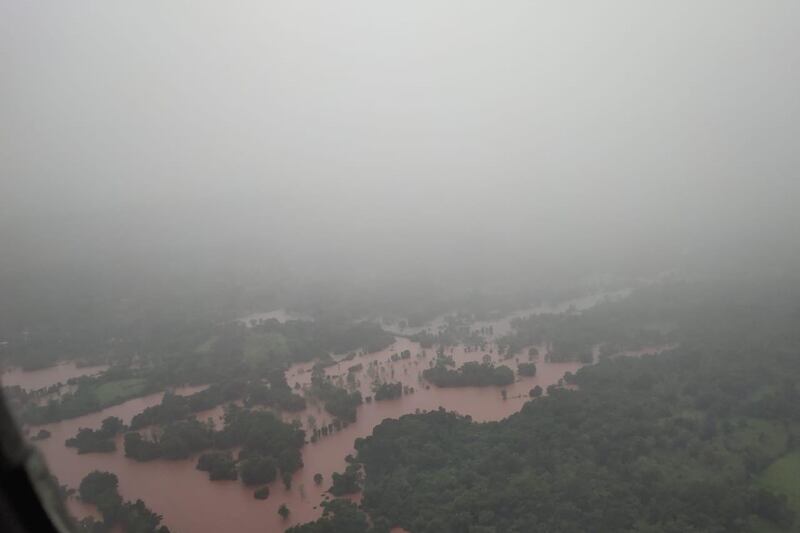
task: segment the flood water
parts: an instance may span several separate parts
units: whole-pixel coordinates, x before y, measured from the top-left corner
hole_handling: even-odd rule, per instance
[[[507,399],[503,401],[500,387],[476,387],[443,389],[419,383],[419,374],[435,356],[434,350],[426,350],[426,356],[416,357],[424,351],[415,343],[399,337],[393,347],[329,367],[328,372],[335,380],[346,375],[348,367],[360,363],[364,368],[356,374],[362,394],[370,396],[372,379],[366,373],[371,361],[379,361],[378,370],[389,381],[398,381],[415,388],[415,392],[394,400],[366,403],[359,407],[357,422],[315,443],[308,443],[303,450],[304,467],[294,475],[291,491],[286,489],[279,480],[270,485],[271,496],[265,501],[253,499],[253,490],[236,481],[209,481],[206,474],[195,469],[196,458],[180,461],[159,460],[141,463],[125,458],[121,435],[117,439],[117,451],[109,454],[77,454],[75,450],[64,446],[64,441],[75,435],[80,427],[96,428],[107,416],[118,416],[126,423],[145,408],[160,403],[163,393],[153,394],[77,418],[43,426],[53,434],[50,438],[36,443],[61,483],[75,488],[86,474],[96,469],[114,472],[119,477],[120,493],[127,499],[141,498],[156,512],[164,516],[164,523],[177,532],[211,533],[227,529],[244,533],[282,530],[290,525],[315,519],[320,513],[319,504],[330,485],[332,472],[344,470],[346,455],[352,452],[355,438],[368,436],[384,418],[395,418],[418,410],[447,409],[470,415],[477,421],[498,420],[518,411],[535,384],[545,387],[558,381],[566,371],[576,371],[581,365],[577,363],[538,363],[537,377],[523,379],[507,387]],[[318,427],[332,421],[321,405],[310,404],[304,412],[284,415],[285,420],[299,419],[310,435],[309,415],[315,417]],[[310,383],[310,364],[293,366],[286,374],[289,385]],[[482,359],[484,352],[466,353],[461,346],[450,352],[459,365],[466,361]],[[93,512],[91,507],[72,501],[68,507],[79,517]],[[390,355],[406,349],[412,350],[412,358],[391,363]],[[283,502],[292,510],[289,519],[284,522],[276,511]],[[201,419],[220,417],[222,408],[198,414]],[[325,480],[321,486],[315,486],[313,479],[314,473],[321,473]],[[199,388],[186,388],[175,391],[184,395],[194,392]],[[503,363],[516,368],[514,358]],[[527,354],[519,360],[527,361]]]
[[[28,391],[35,390],[61,382],[66,384],[69,379],[84,376],[98,374],[108,369],[108,365],[80,366],[74,361],[60,363],[57,365],[37,370],[29,371],[25,371],[20,368],[11,368],[4,371],[0,377],[3,386],[13,386],[17,385]]]
[[[371,386],[375,376],[390,382],[399,382],[416,390],[397,399],[363,404],[358,409],[357,422],[314,443],[307,443],[303,450],[304,467],[294,475],[291,490],[286,490],[280,480],[270,484],[270,497],[264,501],[253,499],[253,488],[247,488],[238,481],[209,481],[206,473],[195,469],[196,457],[181,461],[159,460],[141,463],[125,458],[120,435],[115,453],[78,455],[75,450],[64,446],[65,439],[74,436],[80,427],[99,427],[101,420],[109,416],[118,416],[126,423],[145,408],[159,403],[164,393],[153,394],[77,418],[43,426],[53,434],[50,438],[36,443],[61,483],[75,488],[86,474],[96,469],[114,472],[119,478],[120,493],[127,499],[143,499],[150,508],[164,517],[164,523],[178,533],[214,533],[225,530],[246,533],[282,531],[288,526],[317,518],[321,512],[319,505],[331,483],[331,473],[345,469],[345,455],[354,453],[353,444],[356,438],[370,435],[374,427],[384,419],[441,407],[467,415],[480,422],[498,420],[517,412],[528,398],[530,389],[539,384],[543,389],[559,382],[566,372],[573,372],[581,367],[581,363],[546,363],[542,355],[537,360],[537,376],[521,378],[507,387],[436,388],[421,381],[420,375],[435,357],[435,349],[423,350],[418,344],[397,336],[394,345],[385,350],[338,363],[325,370],[334,381],[346,385],[348,368],[361,363],[362,369],[354,373],[356,387],[366,396],[372,396]],[[496,364],[505,364],[516,370],[517,362],[528,362],[527,348],[516,358],[500,361],[495,350],[467,352],[463,346],[447,350],[458,366],[468,361],[480,361],[487,352]],[[304,412],[281,415],[286,421],[299,420],[310,438],[312,423],[320,427],[332,420],[320,405],[310,403]],[[309,386],[312,364],[298,364],[287,370],[287,381],[293,388],[297,383],[302,388]],[[74,515],[84,516],[93,512],[91,507],[72,501],[69,506]],[[219,419],[223,411],[221,407],[197,415],[200,419],[212,418]],[[287,520],[282,520],[276,512],[284,502],[292,512]],[[391,362],[391,355],[409,349],[412,358]],[[321,486],[314,485],[313,476],[320,472],[325,479]],[[195,387],[176,390],[179,394],[189,394],[200,389]],[[492,323],[503,331],[510,318]]]

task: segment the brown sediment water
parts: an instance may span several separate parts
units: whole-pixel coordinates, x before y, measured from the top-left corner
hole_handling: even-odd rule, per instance
[[[420,375],[435,357],[435,349],[424,349],[407,338],[397,337],[393,346],[376,353],[361,355],[328,367],[325,372],[335,381],[347,386],[348,368],[361,364],[361,369],[353,372],[356,387],[365,397],[373,394],[371,389],[375,376],[386,382],[401,382],[415,391],[393,400],[365,403],[357,409],[357,422],[303,447],[304,467],[293,475],[291,490],[286,490],[281,481],[271,483],[269,499],[262,501],[253,498],[253,490],[236,481],[209,481],[206,473],[196,470],[196,457],[179,461],[158,460],[140,463],[124,457],[121,435],[117,440],[117,451],[109,454],[77,454],[75,450],[64,446],[64,440],[75,435],[80,427],[98,427],[103,418],[117,416],[127,423],[146,407],[160,403],[163,393],[153,394],[77,418],[43,426],[53,434],[50,438],[36,443],[61,483],[75,488],[85,475],[96,468],[118,474],[120,491],[125,500],[142,499],[151,509],[164,516],[164,523],[178,533],[207,533],[225,531],[248,533],[279,532],[292,525],[316,519],[321,513],[320,505],[331,482],[331,474],[346,468],[345,456],[354,453],[354,439],[368,436],[382,420],[420,411],[442,408],[470,416],[479,422],[499,420],[519,411],[534,386],[546,387],[559,382],[566,372],[576,372],[582,363],[553,363],[544,361],[545,348],[540,345],[536,377],[518,377],[516,382],[505,387],[478,387],[438,388],[422,381]],[[459,366],[468,361],[481,361],[487,353],[495,364],[505,364],[516,371],[518,362],[528,362],[527,348],[518,356],[505,360],[499,358],[495,349],[470,351],[460,345],[446,350]],[[333,421],[321,405],[310,400],[307,410],[297,413],[282,413],[284,421],[298,420],[311,437],[312,424],[320,427]],[[292,365],[286,374],[289,385],[303,389],[310,385],[312,363]],[[196,415],[201,419],[213,418],[219,422],[223,409],[219,407]],[[91,508],[76,502],[68,507],[79,517],[92,512]],[[281,504],[286,504],[291,513],[287,520],[281,519],[276,511]],[[404,350],[411,351],[411,358],[391,361],[391,356]],[[506,319],[492,323],[497,334],[510,320]],[[323,474],[324,482],[317,487],[313,479],[316,473]],[[186,395],[201,388],[184,388],[176,391]],[[659,350],[650,349],[628,354],[639,355]]]
[[[393,400],[368,403],[358,407],[358,421],[303,448],[304,467],[294,475],[291,490],[286,490],[280,481],[270,484],[270,497],[265,501],[254,500],[253,490],[236,481],[209,481],[206,473],[195,470],[196,457],[180,461],[159,460],[142,463],[124,457],[121,435],[117,439],[117,452],[78,455],[75,450],[64,446],[64,441],[75,435],[80,427],[96,428],[107,416],[118,416],[126,423],[145,408],[159,403],[164,393],[153,394],[77,418],[42,426],[51,432],[51,437],[36,444],[61,483],[76,488],[83,477],[94,469],[114,472],[119,478],[120,492],[124,498],[134,500],[140,497],[154,511],[164,516],[164,523],[177,532],[217,532],[225,529],[244,533],[282,530],[290,525],[316,519],[321,511],[319,505],[331,483],[331,474],[345,468],[345,456],[354,452],[353,446],[355,438],[368,436],[382,420],[420,411],[443,408],[471,416],[476,421],[499,420],[517,411],[528,398],[528,391],[537,384],[544,388],[559,381],[565,372],[580,369],[580,363],[537,363],[537,376],[521,379],[506,387],[507,399],[503,400],[500,387],[438,388],[421,382],[419,375],[435,357],[435,350],[422,350],[419,345],[404,338],[398,338],[393,346],[382,351],[341,362],[328,368],[327,373],[336,381],[345,381],[349,366],[361,364],[363,369],[354,373],[358,387],[364,396],[371,396],[372,380],[367,369],[372,361],[383,381],[400,382],[416,391]],[[333,421],[319,404],[309,403],[309,408],[299,413],[284,413],[284,420],[298,419],[311,436],[309,415],[319,427]],[[293,365],[286,373],[290,385],[309,386],[311,364]],[[446,351],[460,365],[468,361],[481,361],[485,353],[499,363],[497,355],[482,351],[467,352],[462,346]],[[91,508],[74,501],[69,507],[73,513],[84,517]],[[213,418],[219,420],[223,408],[217,408],[196,415],[201,419]],[[407,349],[412,352],[411,358],[392,362],[391,355]],[[281,504],[286,504],[292,512],[287,520],[282,520],[276,512]],[[312,479],[317,472],[323,475],[324,482],[318,487]],[[177,389],[180,394],[189,394],[201,388]],[[516,360],[501,361],[516,369]],[[529,360],[526,351],[519,361]]]
[[[0,382],[4,386],[19,386],[23,389],[30,391],[53,385],[60,382],[66,384],[69,379],[78,377],[98,374],[108,369],[108,365],[80,366],[74,361],[60,363],[53,366],[31,371],[26,371],[20,368],[11,368],[0,374]]]

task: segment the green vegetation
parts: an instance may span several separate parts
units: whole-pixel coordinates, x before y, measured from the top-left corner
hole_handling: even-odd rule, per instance
[[[543,392],[543,390],[541,386],[537,385],[529,391],[529,396],[532,398],[537,398],[542,396]]]
[[[470,327],[476,317],[470,313],[460,312],[445,317],[445,324],[435,333],[425,330],[410,336],[411,341],[419,342],[422,348],[432,348],[436,343],[442,347],[460,344],[464,344],[468,351],[472,349],[483,349],[486,345],[486,336],[493,336],[493,328],[489,326],[474,330]]]
[[[467,362],[456,370],[449,370],[445,365],[439,364],[423,371],[422,375],[424,379],[440,387],[487,386],[504,386],[514,382],[514,372],[508,367],[504,365],[496,366],[490,363]]]
[[[323,401],[326,411],[345,424],[355,422],[357,415],[356,408],[364,402],[359,391],[349,392],[342,388],[335,386],[325,374],[323,365],[317,364],[312,368],[311,389],[311,394]]]
[[[617,302],[600,304],[581,313],[552,313],[538,314],[512,320],[512,333],[497,339],[498,351],[508,357],[519,354],[525,346],[544,345],[550,347],[545,352],[545,360],[555,362],[568,361],[593,362],[593,348],[599,345],[603,355],[611,355],[627,349],[638,349],[643,347],[664,345],[674,340],[672,333],[678,323],[683,323],[686,317],[672,315],[662,322],[653,319],[655,312],[664,315],[675,310],[667,308],[676,301],[671,297],[684,290],[684,287],[670,287],[671,294],[664,299],[664,288],[653,288],[641,289],[635,298],[630,298]],[[529,347],[528,358],[538,357],[538,349]],[[635,311],[645,311],[639,315]]]
[[[142,395],[147,388],[146,379],[136,378],[127,379],[103,383],[95,389],[95,393],[101,405],[113,405],[138,396]]]
[[[238,473],[244,483],[250,485],[267,483],[275,479],[278,467],[283,474],[290,475],[302,466],[301,449],[305,441],[304,431],[282,421],[270,412],[252,411],[232,405],[226,409],[224,427],[217,432],[211,426],[193,419],[181,420],[165,425],[162,433],[152,440],[144,438],[139,432],[130,432],[125,435],[125,456],[141,461],[149,461],[157,458],[174,459],[185,459],[194,453],[214,447],[221,450],[240,447]],[[210,479],[236,479],[235,463],[229,453],[212,452],[201,455],[196,468],[209,472]]]
[[[535,376],[537,371],[535,363],[519,363],[518,368],[518,374],[522,376],[529,376],[527,377]]]
[[[354,503],[345,499],[335,499],[321,503],[323,510],[322,517],[317,521],[288,528],[285,533],[388,533],[389,529],[385,524],[376,524],[370,528],[366,515],[358,509]]]
[[[208,472],[210,481],[223,480],[236,480],[239,476],[236,468],[236,464],[230,452],[223,452],[218,451],[200,454],[196,467],[199,470]]]
[[[77,385],[75,392],[68,392],[62,395],[58,400],[52,399],[46,404],[41,406],[31,402],[19,406],[22,419],[31,424],[39,424],[57,421],[78,416],[97,411],[159,389],[160,385],[138,376],[145,372],[118,367],[109,370],[101,376],[95,377],[84,377],[73,380]]]
[[[286,381],[285,372],[278,370],[269,373],[264,381],[249,383],[246,389],[245,398],[245,404],[249,406],[260,405],[275,407],[290,412],[295,412],[303,410],[306,406],[306,402],[304,398],[292,392]]]
[[[51,437],[51,432],[45,429],[41,429],[30,439],[33,441],[37,441],[44,440]]]
[[[305,406],[304,399],[290,391],[282,374],[290,364],[315,360],[332,362],[330,353],[380,350],[394,342],[394,337],[374,323],[348,320],[340,317],[315,321],[290,321],[283,323],[273,320],[262,321],[251,327],[232,322],[222,324],[203,321],[165,321],[120,332],[110,356],[106,346],[106,358],[113,360],[113,367],[99,376],[77,378],[69,381],[78,388],[41,406],[37,401],[39,390],[34,394],[16,388],[8,391],[22,419],[32,425],[53,422],[94,412],[139,396],[186,384],[212,384],[208,391],[195,394],[186,400],[166,399],[173,404],[149,410],[131,424],[136,428],[184,419],[191,413],[210,408],[244,395],[248,405],[267,405],[290,411],[302,410]],[[353,416],[340,397],[331,403],[344,419]],[[27,348],[15,344],[14,348],[26,352]]]
[[[77,448],[79,454],[98,452],[112,452],[116,450],[116,446],[113,440],[116,435],[124,430],[124,426],[121,419],[114,417],[108,417],[102,421],[101,428],[97,430],[93,430],[85,428],[80,428],[76,436],[66,440],[65,445],[68,447],[73,447]]]
[[[131,422],[131,429],[137,430],[150,425],[179,421],[188,418],[191,414],[209,409],[222,404],[239,398],[243,395],[245,386],[242,381],[230,381],[225,383],[211,385],[206,389],[187,396],[178,395],[168,391],[164,395],[159,405],[149,407],[134,416]]]
[[[169,533],[169,528],[160,524],[162,517],[148,509],[141,499],[134,502],[124,502],[118,491],[118,480],[116,475],[108,472],[93,471],[83,478],[79,487],[79,493],[82,500],[97,505],[103,519],[102,523],[98,523],[93,517],[82,520],[78,523],[78,533],[92,533],[109,530],[115,526],[119,526],[125,531],[136,533]]]
[[[171,423],[165,426],[162,433],[153,441],[144,440],[138,433],[132,432],[125,435],[125,456],[141,461],[145,461],[160,458],[175,460],[188,458],[192,454],[209,448],[213,445],[214,432],[212,428],[205,424],[194,419],[188,419]]]
[[[533,531],[699,532],[797,531],[796,506],[800,433],[800,317],[796,290],[765,294],[744,288],[734,291],[704,285],[645,290],[626,302],[599,306],[589,324],[622,324],[630,317],[634,328],[598,328],[585,341],[593,345],[625,331],[628,339],[656,339],[659,335],[632,333],[670,324],[669,342],[679,342],[678,347],[657,356],[606,359],[565,378],[576,390],[552,387],[548,395],[526,403],[520,412],[500,422],[478,424],[457,414],[440,410],[383,421],[368,438],[356,440],[357,457],[337,479],[346,479],[359,464],[364,470],[362,507],[376,525],[399,526],[415,533],[462,531],[508,533]],[[332,518],[327,516],[297,531],[326,531]],[[362,523],[351,531],[366,532],[369,526]]]
[[[334,473],[332,476],[332,486],[329,492],[335,496],[342,496],[356,493],[360,491],[363,478],[360,465],[356,464],[349,464],[343,473]]]
[[[800,516],[800,451],[794,451],[774,461],[762,474],[759,479],[758,484],[762,487],[776,494],[785,496],[789,507],[795,514],[795,516]]]
[[[400,398],[403,393],[403,386],[401,382],[394,383],[382,383],[373,387],[374,397],[375,401],[379,401]]]
[[[269,332],[247,335],[244,348],[244,359],[247,364],[253,367],[267,367],[271,361],[278,360],[289,360],[291,355],[287,340],[282,333],[275,331],[267,331]]]
[[[277,475],[277,462],[271,457],[266,457],[254,454],[243,460],[239,465],[242,481],[245,485],[258,485],[270,483],[276,479]]]

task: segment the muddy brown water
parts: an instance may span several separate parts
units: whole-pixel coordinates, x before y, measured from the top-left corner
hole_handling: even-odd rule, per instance
[[[20,368],[10,368],[4,371],[0,377],[3,386],[13,386],[17,385],[28,391],[35,390],[61,382],[66,384],[69,379],[78,377],[98,374],[108,369],[108,365],[80,366],[74,361],[69,361],[53,366],[37,370],[30,371],[26,371]]]
[[[424,350],[416,343],[398,336],[393,346],[379,352],[356,357],[329,367],[326,372],[335,381],[346,385],[348,368],[361,363],[363,368],[354,374],[357,388],[366,396],[371,396],[374,377],[415,388],[415,392],[394,400],[366,403],[358,408],[357,422],[314,443],[307,443],[303,450],[304,467],[294,474],[291,490],[286,490],[280,480],[270,484],[270,497],[263,502],[253,498],[253,488],[247,488],[237,481],[209,481],[206,473],[195,470],[196,457],[181,461],[159,460],[141,463],[125,458],[120,435],[115,453],[81,455],[63,445],[66,439],[75,435],[80,427],[99,427],[101,420],[109,416],[118,416],[126,423],[145,408],[160,403],[163,393],[152,394],[81,417],[43,426],[53,434],[50,438],[36,443],[61,483],[75,488],[85,475],[95,469],[113,472],[119,477],[120,492],[125,499],[143,499],[151,509],[164,516],[164,523],[178,533],[215,533],[226,530],[247,533],[279,532],[291,525],[316,519],[322,513],[319,505],[331,483],[331,473],[344,470],[346,454],[354,453],[353,444],[356,438],[370,435],[374,427],[385,419],[441,407],[470,416],[478,422],[499,420],[517,412],[528,398],[528,392],[537,384],[543,388],[559,382],[566,372],[574,372],[581,367],[581,363],[546,363],[541,355],[537,360],[537,376],[522,377],[507,387],[438,388],[422,382],[420,375],[436,356],[433,349]],[[516,371],[517,362],[528,362],[527,349],[518,357],[501,361],[495,351],[468,351],[460,345],[447,351],[459,366],[468,361],[481,361],[487,352],[495,363],[506,364]],[[310,435],[312,423],[319,427],[330,422],[331,418],[319,404],[310,403],[304,412],[282,415],[285,421],[298,420]],[[310,386],[311,364],[297,364],[287,370],[287,380],[293,388],[297,383],[301,389]],[[78,501],[71,501],[68,508],[77,516],[96,515],[96,510]],[[213,418],[219,422],[223,411],[221,407],[196,415],[201,419]],[[407,349],[411,351],[411,358],[392,362],[390,356]],[[276,512],[281,504],[286,504],[292,513],[283,521]],[[203,387],[191,387],[175,390],[180,394],[189,394]],[[325,478],[321,486],[316,486],[312,478],[318,472]],[[37,386],[48,385],[39,377],[35,377]],[[64,381],[63,368],[56,381]],[[505,324],[495,323],[498,328],[505,329]],[[501,395],[505,388],[507,400]],[[642,355],[643,350],[630,355]],[[544,347],[538,349],[544,355]]]
[[[290,525],[316,519],[320,513],[319,505],[331,483],[331,473],[344,470],[346,454],[354,453],[353,445],[355,438],[368,436],[380,421],[418,411],[443,408],[472,416],[477,421],[499,420],[517,411],[528,398],[528,391],[537,384],[544,388],[559,381],[567,371],[576,371],[581,365],[577,363],[545,363],[540,360],[536,377],[522,379],[506,387],[507,399],[503,400],[500,387],[438,388],[421,383],[419,375],[435,356],[434,350],[422,350],[419,345],[399,337],[393,346],[380,352],[359,357],[328,368],[327,372],[336,381],[345,381],[348,367],[360,363],[364,368],[355,374],[362,394],[371,395],[372,378],[368,374],[369,362],[376,361],[378,374],[386,381],[397,381],[414,388],[415,392],[394,400],[366,403],[359,407],[357,422],[314,443],[307,444],[303,450],[304,467],[294,475],[291,489],[287,491],[279,480],[270,485],[270,497],[265,501],[254,500],[252,488],[247,488],[237,481],[209,481],[206,474],[195,469],[196,458],[180,461],[160,460],[140,463],[124,457],[121,435],[117,440],[117,451],[109,454],[77,454],[75,450],[64,446],[64,441],[76,434],[80,427],[96,428],[107,416],[118,416],[126,423],[145,408],[160,403],[163,393],[153,394],[77,418],[43,426],[51,432],[51,438],[35,443],[61,483],[76,487],[84,476],[95,469],[113,472],[119,477],[120,493],[127,499],[141,498],[156,512],[164,516],[164,523],[177,532],[211,533],[226,530],[248,533],[282,530]],[[287,422],[297,418],[310,434],[310,414],[319,427],[332,421],[321,405],[311,403],[304,412],[282,415]],[[286,372],[289,385],[309,386],[311,364],[294,365]],[[448,352],[458,363],[482,360],[484,352],[466,352],[462,346]],[[95,514],[92,507],[70,501],[69,509],[77,516]],[[412,359],[390,362],[391,355],[406,349],[412,350]],[[222,407],[196,415],[201,419],[221,419]],[[282,520],[276,511],[283,502],[292,510],[289,520]],[[320,472],[325,479],[321,487],[314,484],[313,475]],[[178,394],[190,394],[200,387],[177,389]],[[503,362],[515,369],[515,359]],[[497,354],[489,354],[497,361]],[[526,354],[520,361],[528,361]]]

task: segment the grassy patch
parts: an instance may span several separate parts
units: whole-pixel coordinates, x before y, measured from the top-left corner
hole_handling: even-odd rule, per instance
[[[218,336],[213,336],[207,340],[203,343],[199,345],[195,349],[195,353],[206,354],[210,353],[213,347],[215,342],[218,340]]]
[[[291,353],[286,338],[281,333],[273,332],[263,334],[252,334],[247,336],[245,344],[244,355],[246,362],[252,366],[257,366],[265,363],[269,361],[284,360],[288,360]]]
[[[734,428],[729,433],[723,432],[721,436],[727,448],[738,452],[749,448],[761,450],[767,457],[776,458],[785,454],[788,436],[785,426],[781,422],[751,418],[743,418],[733,424]]]
[[[773,492],[786,495],[790,508],[800,517],[800,451],[796,451],[787,454],[773,462],[762,474],[758,482],[760,486]]]
[[[146,388],[146,380],[139,378],[127,379],[112,381],[99,385],[94,391],[97,398],[102,405],[109,405],[121,402],[127,399],[136,397],[142,394]]]

